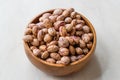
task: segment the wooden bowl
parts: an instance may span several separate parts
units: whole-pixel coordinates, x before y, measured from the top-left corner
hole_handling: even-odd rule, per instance
[[[92,54],[93,54],[96,47],[96,34],[95,30],[93,26],[89,21],[87,18],[80,14],[81,15],[83,19],[86,23],[91,29],[91,30],[94,35],[93,41],[93,45],[91,49],[87,55],[84,56],[86,57],[82,57],[84,58],[78,60],[74,62],[69,64],[70,65],[55,64],[49,63],[33,55],[33,54],[28,45],[28,44],[23,41],[24,45],[24,47],[26,54],[28,58],[31,62],[31,63],[37,67],[39,69],[44,72],[52,75],[61,76],[67,75],[78,71],[84,66],[85,66],[85,65],[89,60]],[[49,12],[52,13],[54,9],[52,10],[50,10],[42,13],[35,17],[30,23],[37,23],[39,21],[39,17],[43,15],[41,14],[47,13],[45,12]]]

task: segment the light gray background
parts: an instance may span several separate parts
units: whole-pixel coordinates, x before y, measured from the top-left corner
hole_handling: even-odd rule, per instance
[[[0,80],[120,80],[120,0],[0,0]],[[97,45],[95,53],[91,60],[87,65],[82,71],[72,75],[64,77],[56,77],[48,75],[40,71],[30,63],[25,54],[22,42],[23,33],[26,26],[29,21],[36,15],[43,11],[45,11],[54,8],[70,8],[68,7],[72,7],[76,9],[76,11],[80,12],[90,20],[94,26],[97,33]]]

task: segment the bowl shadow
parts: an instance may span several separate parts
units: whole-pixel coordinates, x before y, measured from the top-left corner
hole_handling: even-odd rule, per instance
[[[101,76],[102,74],[101,68],[98,60],[96,55],[94,54],[91,58],[91,60],[86,64],[84,68],[83,68],[79,71],[75,73],[65,76],[60,77],[56,76],[51,76],[55,79],[60,80],[95,80]]]

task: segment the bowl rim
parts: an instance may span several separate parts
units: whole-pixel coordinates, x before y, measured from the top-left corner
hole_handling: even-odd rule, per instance
[[[93,40],[93,44],[91,50],[82,58],[74,62],[73,62],[68,65],[58,64],[49,63],[43,60],[42,59],[35,56],[34,56],[27,43],[23,40],[24,45],[26,48],[26,50],[27,48],[29,52],[25,54],[30,54],[33,58],[41,63],[49,66],[58,67],[63,67],[76,65],[82,62],[88,58],[91,54],[93,54],[94,49],[95,51],[96,45],[96,38],[97,40],[96,36],[96,32],[93,26],[89,20],[84,16],[80,13],[76,12],[81,15],[82,18],[87,24],[90,28],[94,36]],[[54,11],[56,9],[50,9],[52,10],[48,10],[41,13],[34,17],[28,24],[32,23],[41,16],[42,16],[42,14],[49,12],[50,12],[50,13]],[[60,8],[60,9],[65,10],[65,9]],[[28,26],[28,25],[27,24],[27,26]]]

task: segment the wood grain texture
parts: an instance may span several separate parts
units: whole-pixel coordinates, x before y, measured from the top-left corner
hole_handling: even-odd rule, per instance
[[[71,64],[64,66],[66,65],[58,64],[52,64],[45,61],[41,59],[36,57],[37,56],[34,56],[28,45],[28,44],[23,41],[24,45],[24,47],[26,54],[28,58],[31,62],[31,63],[37,67],[37,68],[46,73],[57,76],[63,76],[79,71],[84,65],[85,67],[85,64],[89,61],[95,50],[96,46],[96,34],[95,30],[93,26],[88,19],[81,14],[79,14],[83,17],[82,18],[91,29],[92,33],[94,34],[93,45],[91,49],[87,55],[81,59],[72,63],[69,63]],[[51,10],[44,12],[40,14],[34,18],[33,19],[30,23],[37,23],[39,21],[39,17],[43,15],[42,14],[46,13],[47,12],[51,12],[49,13],[53,12],[54,8],[53,10]]]

